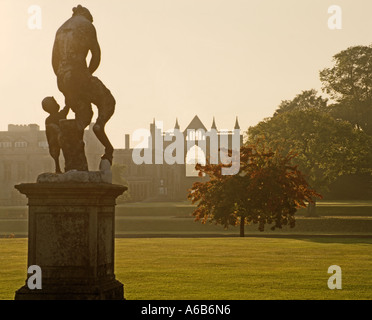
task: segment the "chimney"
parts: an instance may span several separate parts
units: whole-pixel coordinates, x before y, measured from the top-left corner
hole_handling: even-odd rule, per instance
[[[125,134],[125,149],[128,150],[130,149],[130,136],[129,134]]]

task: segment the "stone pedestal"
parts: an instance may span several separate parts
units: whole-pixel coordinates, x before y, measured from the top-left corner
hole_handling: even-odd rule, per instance
[[[30,183],[14,186],[22,193],[28,197],[29,214],[28,241],[28,266],[39,265],[42,271],[42,289],[29,289],[26,282],[25,286],[16,291],[15,300],[73,300],[124,299],[123,284],[115,279],[114,264],[115,199],[125,191],[127,187],[105,183]]]

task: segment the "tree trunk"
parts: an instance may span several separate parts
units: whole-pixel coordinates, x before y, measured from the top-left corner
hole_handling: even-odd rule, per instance
[[[242,216],[241,218],[240,225],[240,237],[244,237],[245,236],[244,233],[245,221],[245,217]]]
[[[310,217],[317,217],[316,202],[316,200],[314,200],[314,203],[309,203],[308,205],[307,212],[307,216]]]

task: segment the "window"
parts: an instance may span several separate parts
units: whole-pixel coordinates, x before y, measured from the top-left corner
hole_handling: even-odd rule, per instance
[[[46,141],[39,141],[38,145],[40,148],[44,148],[44,149],[48,148],[48,142]]]
[[[11,169],[11,164],[9,162],[5,162],[3,166],[3,171],[4,181],[7,182],[11,181],[12,175]]]
[[[19,181],[26,179],[26,163],[18,163],[17,166],[17,177]]]
[[[19,142],[15,142],[14,146],[17,148],[23,148],[27,147],[27,142],[21,141],[17,141]]]
[[[12,147],[12,143],[8,141],[3,141],[1,142],[0,143],[0,148],[10,148]]]
[[[205,140],[205,131],[202,129],[197,129],[196,131],[193,129],[188,129],[187,132],[187,136],[186,140],[190,141]]]
[[[197,130],[196,133],[196,140],[205,140],[205,134],[204,130]]]
[[[195,141],[195,130],[192,130],[188,129],[187,132],[187,140],[191,141]]]

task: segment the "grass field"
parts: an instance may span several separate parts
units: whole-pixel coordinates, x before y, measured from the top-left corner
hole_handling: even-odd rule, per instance
[[[157,299],[330,299],[372,299],[372,238],[312,238],[294,239],[286,238],[280,239],[251,237],[249,238],[173,238],[116,239],[116,276],[125,286],[125,296],[128,300]],[[22,286],[26,277],[27,239],[0,239],[0,299],[13,299],[15,290]],[[339,265],[342,269],[342,290],[329,290],[326,282],[330,276],[327,272],[330,265]]]

